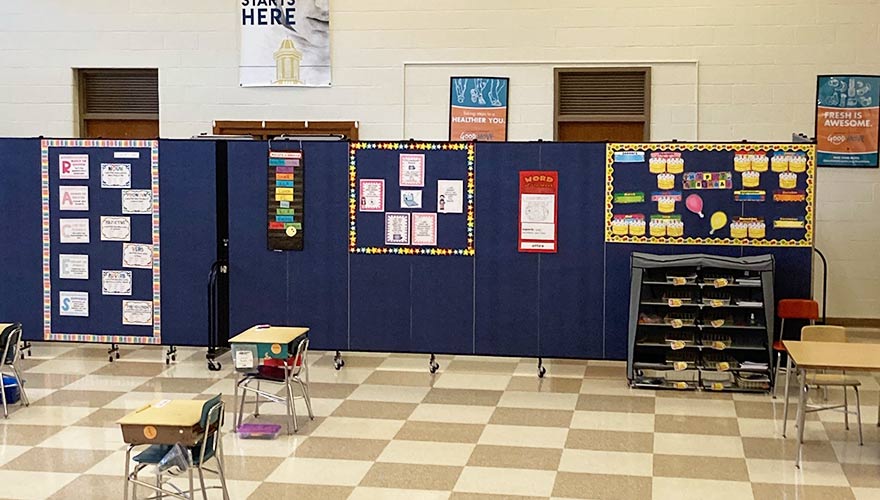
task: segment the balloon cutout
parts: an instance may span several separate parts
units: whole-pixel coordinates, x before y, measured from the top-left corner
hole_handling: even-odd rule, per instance
[[[687,209],[696,214],[702,219],[705,215],[702,213],[703,207],[703,200],[700,195],[696,194],[692,194],[687,197],[685,202]]]
[[[728,219],[726,213],[719,211],[714,213],[713,213],[710,220],[711,230],[709,234],[712,235],[716,231],[723,228],[727,223]]]

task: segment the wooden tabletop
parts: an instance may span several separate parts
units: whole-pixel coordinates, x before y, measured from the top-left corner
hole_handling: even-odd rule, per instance
[[[880,344],[860,343],[849,343],[784,340],[784,344],[789,355],[798,367],[806,369],[824,369],[880,371]]]
[[[193,426],[200,423],[203,407],[206,401],[200,400],[159,400],[141,408],[117,421],[120,425],[176,426],[183,427]]]
[[[302,327],[266,326],[255,326],[229,339],[229,343],[239,343],[262,344],[268,343],[275,344],[287,344],[308,332],[310,328]]]

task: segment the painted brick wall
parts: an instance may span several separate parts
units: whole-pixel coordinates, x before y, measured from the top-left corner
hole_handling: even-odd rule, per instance
[[[0,33],[0,136],[70,135],[74,134],[74,67],[159,67],[160,75],[161,132],[164,137],[185,137],[210,130],[213,119],[315,120],[360,120],[362,138],[446,138],[447,76],[463,71],[512,76],[511,140],[552,139],[552,68],[557,66],[646,65],[653,67],[652,139],[788,140],[792,131],[812,131],[815,75],[836,72],[880,73],[880,2],[873,0],[743,0],[738,2],[627,0],[614,3],[595,0],[448,0],[440,3],[399,0],[331,0],[334,87],[310,89],[243,89],[238,86],[238,1],[234,0],[93,0],[87,1],[0,1],[3,29]],[[874,255],[880,247],[880,171],[826,170],[819,174],[817,245],[830,256],[829,315],[880,318],[880,267]]]

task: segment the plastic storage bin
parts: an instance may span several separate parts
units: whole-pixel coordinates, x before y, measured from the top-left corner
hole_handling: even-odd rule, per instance
[[[15,378],[11,376],[4,375],[2,376],[3,386],[3,390],[5,393],[7,404],[13,404],[18,402],[20,398],[20,389],[18,384]]]

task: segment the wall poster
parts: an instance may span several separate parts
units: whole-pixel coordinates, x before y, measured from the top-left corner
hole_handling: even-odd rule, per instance
[[[813,243],[815,146],[810,144],[692,143],[647,143],[625,144],[610,143],[606,147],[606,199],[605,242],[630,243],[793,247],[809,247]]]
[[[557,221],[558,171],[522,171],[518,174],[520,178],[519,189],[519,226],[518,247],[520,252],[557,253]]]
[[[502,142],[507,140],[508,122],[508,100],[509,78],[481,77],[451,77],[450,89],[449,140]]]
[[[268,162],[268,195],[267,199],[268,215],[267,242],[269,250],[304,250],[304,160],[302,151],[282,151],[270,150]]]
[[[243,0],[237,2],[238,16],[241,27],[240,85],[244,87],[255,86],[329,86],[331,81],[330,48],[330,38],[329,34],[330,18],[329,2],[325,0]]]
[[[880,142],[880,76],[848,75],[844,76],[819,75],[817,83],[817,99],[815,133],[817,144],[817,166],[878,168],[878,142]]]

